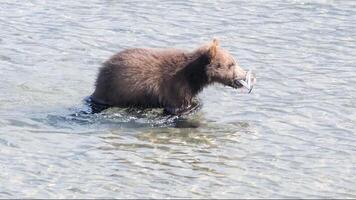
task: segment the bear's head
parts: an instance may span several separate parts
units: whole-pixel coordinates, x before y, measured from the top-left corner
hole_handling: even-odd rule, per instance
[[[241,88],[243,85],[238,81],[245,80],[247,72],[241,68],[231,54],[227,51],[219,46],[219,43],[217,39],[214,39],[212,43],[208,47],[206,53],[209,59],[209,63],[206,67],[206,72],[209,82],[213,83],[215,82],[235,88]],[[256,80],[255,76],[253,74],[252,80],[252,84],[254,84]]]

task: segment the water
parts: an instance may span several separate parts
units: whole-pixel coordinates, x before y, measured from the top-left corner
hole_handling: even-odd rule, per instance
[[[180,1],[175,2],[139,1],[45,1],[41,0],[23,1],[1,0],[0,8],[0,198],[103,198],[108,197],[137,198],[141,197],[162,198],[188,197],[193,198],[356,198],[356,26],[356,1],[313,0],[263,1]],[[179,120],[162,117],[159,110],[139,111],[111,109],[101,114],[89,115],[75,113],[86,108],[82,100],[92,93],[96,74],[101,63],[114,53],[129,47],[171,47],[192,49],[203,43],[210,41],[214,37],[219,38],[222,46],[230,51],[236,57],[243,68],[255,70],[258,78],[256,87],[250,95],[219,85],[214,85],[204,90],[199,96],[204,104],[202,110],[186,119]]]

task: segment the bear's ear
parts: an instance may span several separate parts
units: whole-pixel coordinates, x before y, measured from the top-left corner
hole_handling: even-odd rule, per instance
[[[218,40],[214,38],[213,41],[208,50],[208,54],[210,59],[214,59],[217,53],[217,49],[219,45],[219,41]]]

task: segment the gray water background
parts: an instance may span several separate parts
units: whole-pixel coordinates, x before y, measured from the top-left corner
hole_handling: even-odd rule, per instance
[[[98,0],[86,1],[0,0],[0,198],[105,198],[109,197],[136,198],[142,197],[161,198],[189,197],[197,198],[356,198],[356,24],[356,1],[331,0],[239,1],[119,1]],[[199,112],[180,122],[173,122],[161,116],[156,111],[132,113],[122,109],[112,109],[96,115],[72,115],[85,108],[83,99],[92,93],[96,75],[101,63],[118,51],[132,47],[172,47],[192,50],[201,44],[211,41],[213,37],[219,38],[222,46],[232,53],[244,69],[254,69],[258,77],[257,84],[251,95],[242,94],[237,90],[219,85],[210,86],[199,95],[205,105]]]

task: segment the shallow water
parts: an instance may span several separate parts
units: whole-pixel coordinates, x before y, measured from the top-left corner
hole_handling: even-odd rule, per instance
[[[140,1],[23,1],[2,0],[0,7],[0,198],[101,198],[110,197],[133,198],[143,197],[162,198],[186,197],[197,198],[289,198],[293,197],[310,198],[356,198],[356,37],[356,1],[313,0],[263,1],[178,1],[174,2]],[[204,104],[201,111],[184,119],[169,119],[161,116],[158,109],[145,112],[111,108],[103,113],[93,115],[75,114],[86,108],[82,99],[91,94],[96,74],[100,64],[117,51],[130,47],[171,47],[192,49],[214,37],[218,37],[222,45],[236,57],[243,68],[255,70],[258,78],[256,87],[250,95],[242,94],[238,91],[224,86],[214,85],[204,90],[200,97]]]

